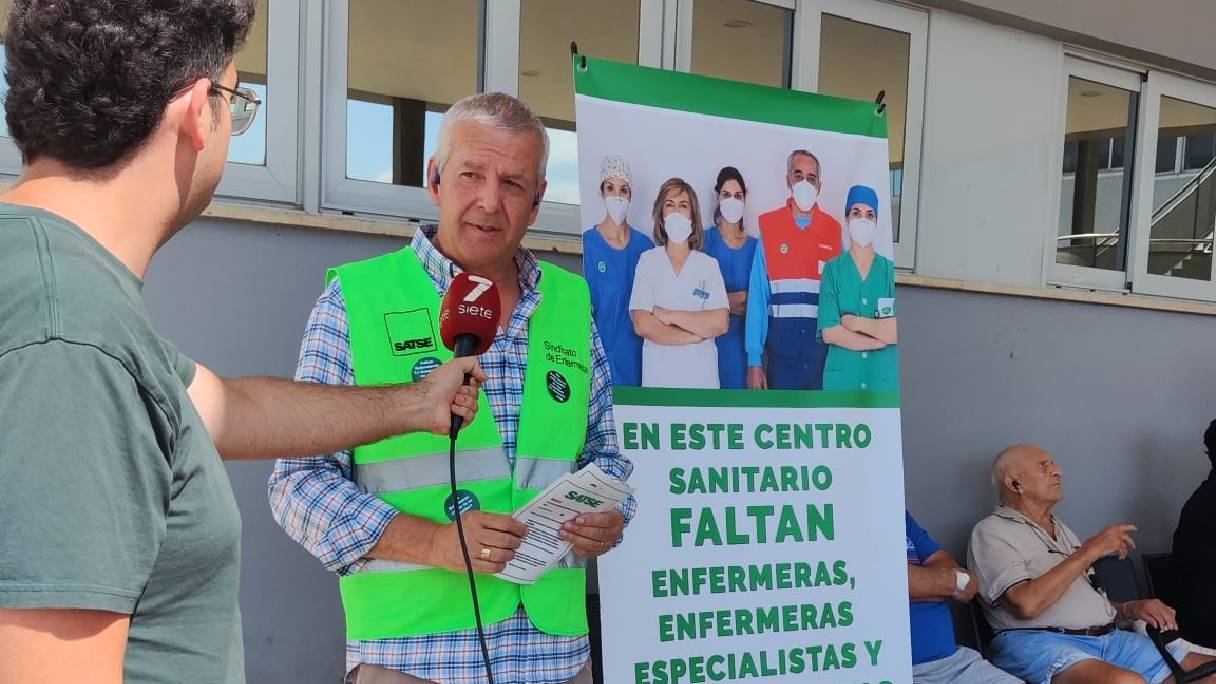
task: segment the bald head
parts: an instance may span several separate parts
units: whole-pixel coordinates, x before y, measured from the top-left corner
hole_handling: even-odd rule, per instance
[[[991,478],[993,487],[998,493],[1002,502],[1009,503],[1011,499],[1024,497],[1037,499],[1058,500],[1062,495],[1060,483],[1062,473],[1050,453],[1033,444],[1018,444],[1007,448],[998,454],[993,463]]]

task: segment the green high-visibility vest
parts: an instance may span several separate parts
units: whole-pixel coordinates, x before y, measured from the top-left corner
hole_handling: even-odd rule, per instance
[[[451,501],[448,437],[421,433],[402,435],[356,448],[353,453],[355,479],[367,490],[404,513],[440,523],[450,523],[456,514],[472,508],[509,515],[565,473],[573,472],[585,442],[591,383],[590,298],[586,281],[551,264],[541,263],[540,302],[528,323],[528,353],[513,472],[483,391],[477,419],[459,434],[456,457],[459,498]],[[338,276],[349,320],[351,354],[356,384],[365,386],[415,382],[452,356],[439,339],[439,294],[414,252],[410,248],[329,270],[328,280]],[[349,639],[362,640],[427,635],[474,628],[475,624],[466,574],[445,569],[373,559],[361,570],[339,580]],[[588,632],[585,608],[585,563],[571,553],[533,585],[517,585],[480,572],[475,576],[483,622],[492,623],[509,618],[522,603],[533,624],[546,633],[577,636]]]

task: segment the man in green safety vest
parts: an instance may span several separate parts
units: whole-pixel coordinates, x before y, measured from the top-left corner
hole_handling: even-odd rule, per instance
[[[457,496],[450,495],[447,438],[412,434],[321,457],[279,461],[268,487],[273,515],[288,533],[338,575],[347,626],[348,682],[483,682],[484,671],[454,518],[461,515],[472,561],[495,679],[500,684],[591,682],[585,601],[585,562],[613,549],[636,505],[631,498],[610,512],[579,516],[559,532],[574,549],[534,585],[519,585],[494,577],[514,556],[527,529],[510,515],[552,482],[591,463],[625,481],[633,468],[617,448],[607,358],[592,322],[588,286],[582,278],[538,260],[520,244],[544,197],[548,139],[543,124],[521,101],[502,93],[485,93],[457,102],[444,114],[435,155],[428,163],[428,190],[439,211],[439,224],[421,227],[409,248],[329,270],[327,286],[312,314],[301,355],[298,379],[329,384],[375,385],[417,381],[452,356],[437,340],[440,301],[455,275],[465,270],[493,280],[501,292],[502,312],[493,346],[479,358],[487,377],[480,402],[486,416],[464,431],[457,445]]]

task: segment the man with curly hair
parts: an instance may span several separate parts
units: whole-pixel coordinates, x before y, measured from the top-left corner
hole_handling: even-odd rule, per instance
[[[238,87],[233,58],[252,24],[255,0],[15,0],[6,30],[7,123],[26,164],[18,185],[0,197],[0,443],[0,682],[240,683],[244,676],[238,589],[241,521],[220,458],[263,458],[328,453],[411,431],[447,432],[451,412],[472,419],[482,373],[473,359],[454,360],[412,386],[326,387],[268,378],[222,379],[187,358],[153,331],[140,295],[143,277],[156,250],[206,208],[225,168],[229,136],[246,130],[256,110],[256,95]],[[477,378],[470,388],[458,389],[466,372]]]

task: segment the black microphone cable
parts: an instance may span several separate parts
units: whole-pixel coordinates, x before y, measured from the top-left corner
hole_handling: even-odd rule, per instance
[[[450,453],[449,457],[450,477],[453,510],[461,549],[469,582],[477,633],[482,653],[488,684],[494,684],[490,657],[481,617],[477,590],[466,539],[462,523],[457,483],[455,460],[457,434],[464,420],[459,416],[453,414],[450,432]],[[472,376],[465,374],[465,384],[469,383]]]

